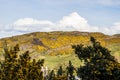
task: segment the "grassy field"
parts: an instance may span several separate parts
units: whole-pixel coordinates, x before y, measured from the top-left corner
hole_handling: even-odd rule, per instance
[[[46,66],[50,68],[51,69],[56,69],[60,67],[58,66],[63,66],[64,69],[69,63],[69,60],[71,60],[73,65],[76,67],[79,67],[81,64],[81,62],[75,54],[68,54],[66,55],[60,55],[54,56],[46,55],[42,55],[41,58],[45,59],[44,67],[45,66]],[[44,57],[43,58],[43,56],[44,56]]]
[[[112,55],[116,57],[116,58],[120,63],[120,44],[111,44],[113,45],[109,45],[108,47],[111,52]]]
[[[72,54],[62,55],[53,56],[47,55],[43,55],[40,57],[45,59],[45,64],[43,65],[47,66],[46,65],[50,68],[52,69],[57,68],[59,67],[57,66],[63,65],[63,67],[68,65],[69,60],[71,60],[73,64],[75,67],[80,67],[78,66],[82,65],[80,60],[78,59],[77,54],[76,56],[73,52]],[[108,48],[111,52],[112,55],[116,57],[115,58],[120,62],[120,44],[112,44],[114,45],[109,45]]]

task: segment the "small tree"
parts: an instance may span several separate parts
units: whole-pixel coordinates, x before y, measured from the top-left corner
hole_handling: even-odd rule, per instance
[[[60,66],[57,72],[57,77],[59,77],[63,75],[63,71],[62,66]]]
[[[75,70],[74,66],[73,66],[71,61],[69,61],[69,64],[67,68],[67,75],[69,80],[74,80],[74,74],[73,76],[74,72],[74,68]]]
[[[48,80],[54,80],[55,76],[55,73],[53,69],[49,74]]]
[[[100,43],[96,41],[97,40],[93,37],[91,37],[90,40],[92,44],[93,45],[87,46],[83,46],[82,44],[80,45],[74,45],[71,47],[75,50],[75,54],[77,54],[80,60],[82,60],[84,62],[84,66],[82,66],[78,69],[77,73],[79,77],[80,77],[84,80],[91,80],[89,79],[93,80],[97,79],[98,80],[120,80],[120,76],[119,78],[120,72],[120,65],[116,60],[114,57],[114,56],[111,55],[109,50],[106,48],[100,45]]]

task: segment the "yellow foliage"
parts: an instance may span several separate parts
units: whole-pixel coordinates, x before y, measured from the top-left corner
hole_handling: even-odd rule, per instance
[[[41,52],[47,50],[45,47],[41,46],[33,46],[34,49],[39,52],[40,50]]]
[[[107,46],[114,43],[120,43],[120,38],[116,37],[112,37],[107,35],[105,35],[101,33],[94,33],[74,32],[76,31],[70,32],[62,32],[58,31],[60,32],[39,32],[27,34],[18,36],[14,36],[10,38],[5,38],[0,40],[0,48],[1,46],[3,41],[6,40],[8,44],[9,45],[13,45],[17,44],[28,45],[28,44],[34,46],[29,48],[31,48],[36,50],[40,52],[43,51],[47,50],[48,49],[54,49],[63,48],[65,49],[55,50],[56,51],[49,53],[52,54],[56,54],[54,55],[59,54],[67,54],[72,52],[72,50],[70,47],[69,50],[65,48],[65,47],[73,45],[79,44],[83,43],[81,44],[87,45],[91,44],[89,40],[90,36],[92,36],[96,38],[101,44],[101,45],[106,47]],[[38,45],[34,45],[32,41],[33,41],[33,38],[36,38],[40,40],[43,44],[42,46]],[[43,46],[43,45],[47,46],[47,48]]]

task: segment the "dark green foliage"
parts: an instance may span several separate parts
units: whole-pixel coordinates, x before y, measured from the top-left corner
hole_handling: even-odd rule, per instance
[[[55,78],[55,74],[53,69],[49,74],[48,80],[53,80]]]
[[[69,61],[69,64],[67,68],[67,75],[69,79],[70,80],[74,80],[74,76],[73,73],[74,75],[74,70],[75,70],[74,66],[73,66],[71,61]]]
[[[41,69],[42,65],[43,67],[44,60],[40,60],[36,61],[35,59],[32,61],[29,55],[29,51],[27,51],[18,57],[18,52],[20,51],[19,46],[20,45],[16,45],[15,47],[8,49],[7,45],[5,45],[4,48],[4,53],[5,51],[4,56],[5,56],[4,61],[1,61],[0,64],[0,80],[43,80],[43,75]]]
[[[57,72],[54,71],[54,70],[51,70],[50,73],[48,74],[48,78],[44,80],[69,80],[67,79],[67,76],[64,70],[63,70],[62,66],[59,67],[59,69],[57,70]],[[57,73],[57,74],[56,74]]]
[[[57,76],[59,77],[63,75],[63,71],[62,66],[60,66],[57,72]]]
[[[36,63],[35,58],[32,63],[32,65],[30,65],[30,68],[28,74],[29,72],[28,76],[28,80],[34,80],[32,79],[37,80],[35,79],[39,80],[42,80],[43,79],[43,75],[42,77],[43,73],[41,71],[41,67],[44,61],[45,60],[40,60],[37,62]],[[40,78],[40,76],[41,76],[41,77]]]
[[[72,46],[75,51],[75,54],[77,54],[79,58],[79,59],[84,61],[84,66],[82,66],[78,69],[77,73],[79,77],[80,77],[84,80],[107,80],[105,79],[110,80],[120,80],[120,65],[116,60],[110,53],[110,51],[106,48],[101,46],[99,42],[95,41],[97,40],[92,37],[90,38],[92,45],[90,46],[86,46],[86,47],[82,45],[76,45]]]
[[[17,77],[17,73],[19,69],[17,68],[19,67],[17,59],[17,52],[19,51],[19,47],[18,46],[20,45],[17,45],[13,48],[10,49],[10,51],[7,47],[7,45],[4,46],[5,56],[5,60],[1,62],[1,68],[2,74],[1,75],[1,79],[5,79],[5,80],[9,79],[13,79],[13,80],[17,78],[16,75]],[[9,75],[12,74],[14,75]]]

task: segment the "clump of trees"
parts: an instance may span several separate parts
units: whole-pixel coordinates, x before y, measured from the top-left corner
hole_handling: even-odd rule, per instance
[[[110,80],[120,80],[120,63],[118,63],[114,56],[111,55],[109,50],[106,48],[100,45],[100,43],[93,38],[95,37],[91,37],[90,40],[92,44],[88,46],[85,46],[81,44],[80,45],[76,45],[72,46],[75,51],[75,55],[76,53],[77,55],[78,56],[80,60],[84,62],[84,66],[81,66],[79,69],[78,67],[77,74],[78,76],[82,78],[82,80],[107,80],[105,79]]]
[[[36,61],[35,59],[31,60],[31,57],[29,55],[29,51],[27,51],[18,57],[18,52],[20,51],[19,46],[20,45],[16,45],[15,47],[9,49],[7,46],[4,46],[4,53],[5,51],[4,56],[4,60],[2,61],[0,61],[0,80],[43,80],[43,73],[42,75],[43,71],[42,73],[41,68],[43,66],[44,60],[40,60]]]

